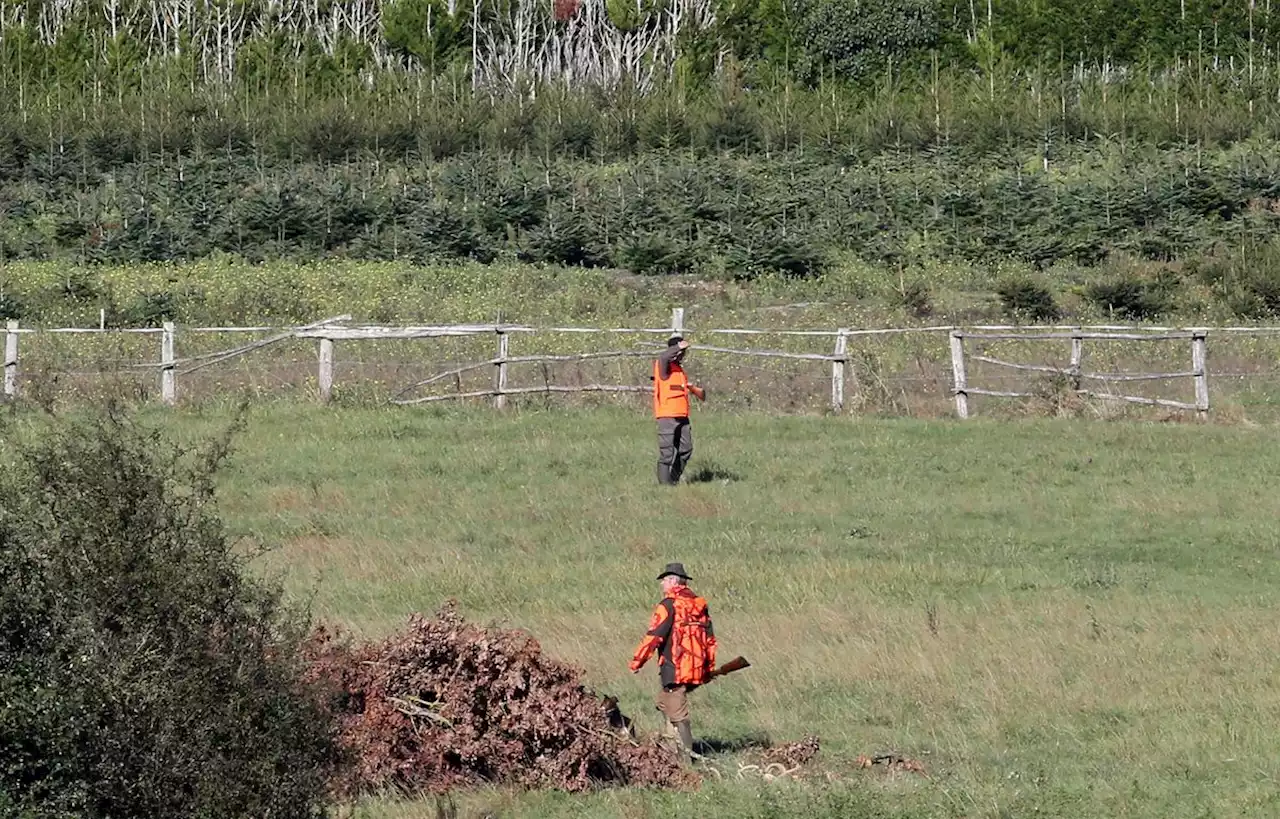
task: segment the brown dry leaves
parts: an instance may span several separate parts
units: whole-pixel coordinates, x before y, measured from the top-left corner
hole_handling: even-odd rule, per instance
[[[783,744],[767,749],[764,754],[764,762],[769,763],[775,763],[780,764],[790,769],[807,764],[816,756],[820,748],[820,742],[818,736],[810,735],[800,741]]]
[[[455,787],[491,783],[580,791],[598,787],[628,785],[679,787],[695,785],[698,778],[684,769],[670,747],[653,742],[637,743],[612,728],[604,702],[582,684],[580,670],[545,656],[536,640],[518,631],[486,628],[468,624],[449,603],[432,618],[414,615],[405,630],[380,642],[355,645],[324,629],[317,630],[308,646],[310,681],[318,683],[339,723],[340,739],[351,759],[334,789],[343,796],[391,787],[410,793],[441,792]]]

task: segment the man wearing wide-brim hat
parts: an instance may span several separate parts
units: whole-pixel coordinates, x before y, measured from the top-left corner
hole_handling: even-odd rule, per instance
[[[715,664],[717,643],[706,600],[696,595],[687,585],[691,579],[681,562],[667,564],[657,578],[661,585],[663,597],[653,611],[646,636],[637,649],[629,665],[631,671],[636,674],[654,652],[658,655],[661,689],[655,705],[675,730],[686,754],[692,755],[694,746],[687,693],[711,680]]]

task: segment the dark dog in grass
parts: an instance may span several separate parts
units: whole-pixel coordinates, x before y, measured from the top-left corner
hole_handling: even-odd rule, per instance
[[[619,707],[617,697],[609,696],[603,700],[602,706],[611,728],[626,738],[634,740],[636,736],[632,720],[622,713]]]

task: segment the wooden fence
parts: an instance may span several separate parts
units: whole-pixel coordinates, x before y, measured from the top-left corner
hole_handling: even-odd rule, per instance
[[[1068,390],[1082,397],[1191,410],[1203,415],[1209,411],[1208,339],[1211,334],[1280,335],[1280,327],[1173,328],[1118,325],[1023,327],[1007,325],[980,325],[828,330],[698,329],[697,338],[800,337],[831,340],[831,353],[807,353],[694,344],[695,350],[733,357],[782,359],[830,365],[829,409],[838,413],[846,410],[847,367],[861,339],[900,334],[950,334],[951,386],[957,417],[971,417],[971,396],[1025,398],[1037,394],[1023,390],[996,390],[970,384],[970,361],[1056,378]],[[19,396],[20,338],[30,334],[135,334],[159,337],[158,361],[129,365],[131,369],[158,372],[160,400],[167,405],[176,405],[182,377],[287,340],[312,339],[317,342],[315,378],[320,401],[329,402],[333,398],[335,344],[366,341],[490,336],[495,339],[494,357],[441,371],[391,392],[387,399],[398,405],[412,405],[451,400],[490,398],[498,409],[506,406],[508,397],[542,393],[647,393],[651,385],[609,383],[512,385],[511,365],[653,357],[669,333],[685,330],[683,308],[674,309],[670,326],[661,328],[532,327],[512,324],[399,326],[354,325],[350,316],[337,316],[299,327],[230,327],[182,328],[181,334],[270,334],[245,344],[185,358],[177,357],[179,330],[172,322],[157,328],[118,329],[88,328],[29,329],[9,320],[5,333],[3,398],[11,401]],[[1086,372],[1082,366],[1086,342],[1100,343],[1116,341],[1190,342],[1190,369],[1171,372]],[[534,333],[555,334],[637,335],[655,340],[638,345],[646,349],[610,350],[574,354],[510,355],[511,337]],[[975,351],[968,345],[1006,341],[1071,341],[1070,359],[1061,366],[1015,362]],[[1106,385],[1190,378],[1194,401],[1117,394],[1090,387],[1095,381]],[[493,372],[492,387],[422,395],[424,388],[488,369]]]
[[[1034,393],[1022,391],[999,391],[968,386],[966,359],[980,361],[1001,367],[1024,371],[1045,373],[1062,378],[1073,393],[1090,398],[1190,410],[1206,413],[1210,410],[1207,362],[1207,329],[1171,331],[1162,329],[1145,332],[1087,332],[1079,328],[1068,332],[979,332],[951,331],[951,353],[956,413],[961,419],[969,417],[969,395],[1022,398],[1034,397]],[[1154,342],[1190,339],[1191,369],[1187,371],[1151,373],[1085,373],[1082,368],[1085,340]],[[964,340],[1071,340],[1070,360],[1066,368],[1011,362],[984,355],[966,355]],[[1195,398],[1194,403],[1166,399],[1124,395],[1085,389],[1082,382],[1097,381],[1109,383],[1170,380],[1191,377]],[[1264,332],[1267,328],[1256,328],[1255,332]]]

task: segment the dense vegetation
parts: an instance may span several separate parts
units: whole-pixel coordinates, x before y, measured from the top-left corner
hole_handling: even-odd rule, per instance
[[[1192,276],[1241,316],[1268,315],[1280,305],[1267,260],[1280,209],[1280,68],[1269,7],[1215,2],[1090,4],[1012,0],[984,5],[907,0],[865,8],[852,0],[674,0],[658,4],[563,0],[550,4],[468,4],[423,0],[323,4],[305,1],[194,4],[184,0],[75,0],[64,4],[13,3],[0,11],[0,132],[0,260],[49,259],[86,263],[188,260],[224,253],[244,259],[503,260],[742,278],[768,273],[812,278],[852,259],[920,279],[932,262],[1087,270],[1117,255],[1142,262],[1141,275],[1094,294],[1093,302],[1145,317],[1166,310],[1177,279]],[[0,280],[0,314],[38,320],[36,310]]]
[[[300,683],[299,646],[307,625],[276,587],[248,574],[213,506],[213,471],[226,455],[225,443],[187,453],[112,411],[92,422],[7,420],[0,428],[4,456],[0,463],[0,815],[46,817],[248,816],[311,817],[324,813],[327,777],[336,758],[329,722],[316,699]]]
[[[139,68],[172,72],[173,79],[265,88],[288,79],[329,91],[354,78],[370,86],[378,74],[468,75],[479,86],[512,86],[529,79],[559,79],[610,84],[659,82],[665,69],[693,82],[707,80],[732,59],[757,75],[787,76],[809,84],[829,78],[864,82],[888,70],[919,71],[933,54],[949,67],[967,68],[1009,63],[1023,69],[1053,64],[1167,69],[1185,63],[1216,69],[1238,62],[1250,78],[1274,61],[1280,30],[1271,19],[1270,4],[1202,0],[1083,3],[1066,0],[1002,0],[979,5],[961,0],[898,0],[864,4],[854,0],[562,0],[550,4],[443,0],[247,0],[243,2],[175,0],[70,0],[55,4],[20,0],[4,4],[0,17],[0,77],[9,86],[46,94],[50,89],[92,85],[117,93],[144,88],[148,75]],[[654,65],[631,64],[602,69],[608,57],[645,57]]]
[[[1270,315],[1280,308],[1272,237],[1280,220],[1280,152],[1274,142],[1249,142],[1211,154],[1191,148],[1158,150],[1107,145],[1075,149],[1048,167],[1009,156],[984,168],[958,147],[921,154],[882,154],[860,163],[836,163],[802,151],[742,157],[646,154],[621,165],[566,158],[549,162],[476,153],[429,164],[363,158],[340,164],[306,161],[252,162],[226,155],[109,165],[86,153],[74,159],[48,152],[27,167],[24,178],[10,184],[9,216],[0,227],[0,248],[7,259],[42,258],[119,263],[192,259],[220,253],[249,259],[342,257],[402,261],[501,260],[746,278],[769,272],[810,278],[852,258],[921,278],[939,261],[989,267],[1015,261],[1027,274],[1043,268],[1062,282],[1098,278],[1088,270],[1128,269],[1119,297],[1101,294],[1099,304],[1134,303],[1130,290],[1177,292],[1183,283],[1201,285],[1243,317]],[[13,273],[0,277],[0,314],[39,322],[51,300],[116,311],[139,298],[149,303],[150,322],[200,294],[164,286],[145,293],[117,293],[113,302],[84,278],[65,277],[57,293],[40,295]],[[226,320],[233,309],[212,303],[206,321]],[[1128,310],[1148,318],[1167,310],[1156,305]],[[1096,267],[1119,254],[1137,264]]]

